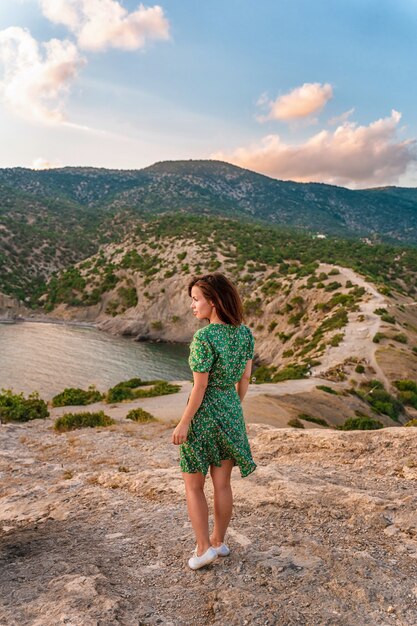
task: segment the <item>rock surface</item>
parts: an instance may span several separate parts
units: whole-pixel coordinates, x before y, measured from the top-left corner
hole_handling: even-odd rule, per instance
[[[115,426],[57,434],[52,429],[52,419],[24,424],[8,424],[0,427],[0,463],[2,494],[0,512],[1,545],[0,624],[10,626],[90,626],[199,625],[414,626],[417,622],[417,429],[398,427],[366,432],[344,432],[314,428],[304,431],[261,424],[247,425],[257,470],[244,480],[236,467],[233,471],[234,511],[226,539],[232,554],[194,572],[186,565],[195,543],[186,508],[183,483],[178,464],[178,448],[171,444],[172,423],[162,422],[141,425],[119,418]],[[211,522],[213,518],[212,485],[208,476],[206,486]]]

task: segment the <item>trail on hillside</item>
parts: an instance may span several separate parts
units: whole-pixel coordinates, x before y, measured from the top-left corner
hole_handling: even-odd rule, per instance
[[[321,358],[321,364],[311,369],[314,376],[318,376],[327,370],[340,364],[349,357],[356,357],[365,360],[376,371],[376,377],[389,387],[389,383],[384,373],[378,364],[375,355],[377,345],[372,340],[375,334],[379,331],[381,323],[381,317],[374,313],[375,309],[388,306],[385,297],[379,293],[373,285],[351,269],[336,265],[321,264],[318,271],[327,271],[336,268],[345,279],[366,289],[366,296],[359,304],[359,311],[348,313],[348,324],[344,328],[344,337],[339,346],[328,349]],[[364,316],[362,322],[360,316]]]

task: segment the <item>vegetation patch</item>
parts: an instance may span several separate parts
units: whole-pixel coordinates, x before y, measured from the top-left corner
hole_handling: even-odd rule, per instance
[[[287,422],[288,426],[298,428],[306,428],[298,418],[292,418]]]
[[[327,421],[323,418],[311,416],[311,415],[303,413],[298,414],[298,418],[307,421],[312,422],[325,427],[329,427],[329,425]]]
[[[343,425],[337,427],[337,429],[342,430],[374,430],[383,428],[383,424],[378,420],[377,420],[364,416],[361,417],[347,418]]]
[[[11,422],[25,422],[37,419],[43,419],[49,416],[46,402],[40,398],[38,392],[32,392],[26,399],[22,393],[15,394],[9,389],[2,389],[0,395],[0,422],[4,423]]]
[[[132,420],[136,422],[145,423],[158,421],[152,414],[141,408],[138,408],[130,410],[126,416],[126,419]]]
[[[316,388],[330,394],[339,395],[337,391],[329,386],[325,385],[317,385]]]
[[[399,391],[398,397],[399,401],[406,405],[412,406],[417,409],[417,383],[411,380],[407,379],[403,379],[394,381],[394,385]]]
[[[369,404],[373,411],[378,413],[387,415],[396,422],[403,410],[403,406],[402,402],[390,394],[386,391],[382,382],[376,379],[374,379],[363,382],[358,390],[352,389],[349,391]]]
[[[126,400],[131,400],[137,398],[153,397],[175,393],[180,390],[180,386],[168,382],[163,380],[158,380],[144,381],[139,378],[133,378],[126,381],[122,381],[115,386],[108,390],[106,397],[106,402],[109,403],[120,402]],[[149,389],[140,389],[145,386]]]
[[[97,412],[92,412],[70,413],[65,414],[56,420],[54,425],[54,429],[59,432],[64,432],[87,427],[94,428],[92,427],[108,426],[117,423],[102,411]]]
[[[59,394],[55,395],[52,399],[52,405],[55,407],[66,406],[87,405],[99,401],[105,396],[97,390],[94,385],[90,385],[87,391],[80,388],[67,388]]]

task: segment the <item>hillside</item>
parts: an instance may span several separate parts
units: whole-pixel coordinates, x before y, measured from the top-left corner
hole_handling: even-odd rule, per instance
[[[417,435],[416,428],[388,428],[373,432],[279,429],[266,425],[248,424],[248,434],[258,468],[244,480],[235,468],[232,475],[235,508],[226,537],[232,554],[195,573],[186,567],[195,543],[187,513],[183,483],[178,464],[178,448],[170,443],[172,423],[134,424],[122,416],[114,426],[98,429],[89,428],[62,434],[54,433],[51,418],[24,424],[6,424],[0,430],[0,470],[7,478],[1,501],[0,526],[1,541],[0,622],[9,626],[54,626],[66,623],[76,626],[89,626],[93,624],[203,626],[286,624],[352,626],[414,626],[417,622],[416,558],[417,548],[415,525],[417,469],[415,455]],[[208,478],[206,488],[212,525],[212,483]]]
[[[398,380],[416,379],[417,373],[417,339],[416,274],[412,256],[390,257],[385,247],[357,244],[356,249],[341,240],[337,243],[280,233],[258,225],[249,235],[242,225],[233,221],[183,217],[179,225],[177,217],[165,216],[143,224],[142,228],[119,244],[108,244],[96,255],[52,280],[43,299],[44,309],[55,319],[94,321],[99,329],[115,334],[129,335],[136,340],[189,342],[199,323],[190,315],[187,285],[191,275],[214,270],[224,271],[235,280],[242,295],[246,321],[253,330],[256,341],[255,373],[258,383],[319,377],[336,384],[335,394],[340,393],[341,404],[333,406],[341,421],[325,414],[329,424],[337,424],[356,413],[372,417],[372,410],[401,423],[407,420],[397,400],[406,396],[393,384]],[[345,396],[353,390],[366,400],[379,394],[382,404],[377,407],[367,402],[349,408]],[[321,410],[312,415],[299,396],[288,414],[287,420],[300,414],[321,418]],[[327,257],[333,259],[332,263],[314,260],[325,257],[328,243]],[[385,391],[371,391],[377,383],[385,387]],[[413,401],[405,402],[413,415]],[[305,395],[306,401],[313,396],[310,389]]]
[[[27,301],[33,307],[51,275],[96,252],[101,244],[119,240],[134,229],[143,217],[167,212],[232,217],[244,221],[288,226],[310,232],[352,238],[366,237],[371,242],[382,242],[417,246],[417,191],[413,189],[387,188],[356,191],[323,184],[303,184],[272,179],[219,161],[176,161],[159,163],[142,170],[109,170],[97,168],[67,168],[39,171],[18,168],[0,169],[0,291]]]

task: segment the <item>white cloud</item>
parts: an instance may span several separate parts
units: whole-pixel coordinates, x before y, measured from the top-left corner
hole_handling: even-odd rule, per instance
[[[136,10],[130,13],[116,0],[39,0],[43,13],[50,21],[67,26],[76,36],[79,47],[91,51],[101,51],[110,47],[128,50],[143,48],[148,40],[169,39],[169,23],[164,14],[163,10],[160,6],[146,7],[141,4]]]
[[[355,110],[354,106],[353,108],[350,109],[344,112],[338,116],[333,117],[327,121],[330,126],[334,126],[345,122],[351,117]]]
[[[8,107],[15,113],[27,119],[51,123],[61,123],[64,119],[63,109],[64,97],[68,91],[72,80],[77,76],[78,70],[84,63],[75,45],[71,41],[54,39],[40,45],[31,35],[28,30],[18,27],[10,27],[0,32],[0,66],[3,70],[0,85],[0,95]]]
[[[304,83],[303,85],[294,89],[288,93],[278,97],[273,101],[267,99],[264,93],[258,101],[258,105],[266,107],[269,110],[267,114],[258,116],[258,121],[263,122],[271,120],[293,120],[305,118],[320,111],[333,96],[332,86],[328,83],[324,84],[316,83]]]
[[[211,158],[223,160],[273,177],[298,181],[313,181],[358,187],[392,184],[397,182],[399,177],[406,172],[408,166],[417,160],[414,140],[398,140],[395,133],[402,115],[393,109],[390,117],[380,119],[366,126],[360,126],[352,122],[346,122],[339,126],[332,132],[324,130],[314,135],[304,143],[299,145],[285,144],[277,134],[264,137],[260,144],[236,149],[232,154],[216,153]]]

